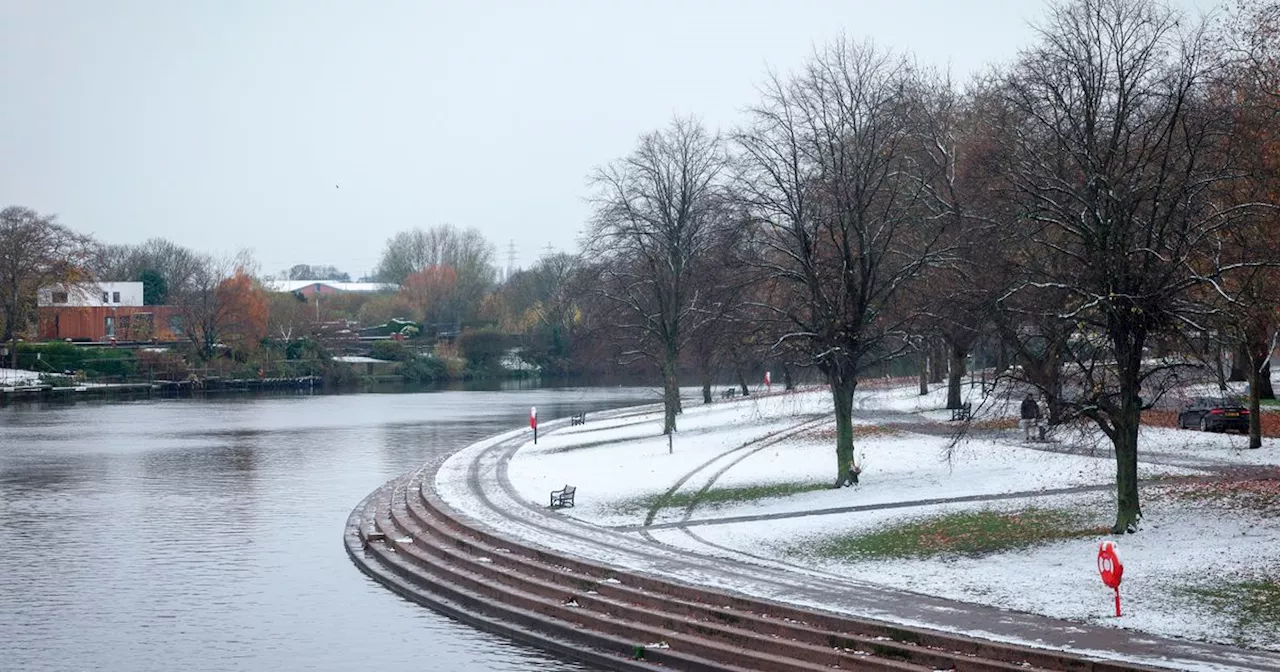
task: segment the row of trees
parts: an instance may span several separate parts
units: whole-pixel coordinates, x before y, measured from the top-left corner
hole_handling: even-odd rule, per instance
[[[1051,5],[1034,42],[1008,67],[993,69],[962,89],[906,54],[842,38],[816,51],[802,70],[768,78],[744,125],[720,136],[687,118],[641,137],[634,152],[598,171],[586,269],[606,306],[602,314],[629,339],[619,355],[647,358],[664,375],[667,432],[674,431],[680,406],[675,373],[687,356],[732,358],[734,349],[757,347],[786,364],[815,367],[828,381],[835,409],[837,486],[857,481],[851,421],[852,395],[867,370],[937,340],[945,343],[956,383],[967,355],[979,340],[996,333],[1018,357],[1017,377],[1043,391],[1055,422],[1088,420],[1110,439],[1117,459],[1117,531],[1134,530],[1141,515],[1137,485],[1139,413],[1223,347],[1243,352],[1255,397],[1275,343],[1280,137],[1277,55],[1280,4],[1243,1],[1224,22],[1193,21],[1152,0],[1070,0]]]
[[[102,244],[59,223],[56,218],[17,206],[0,211],[0,327],[6,344],[33,336],[37,321],[37,290],[48,286],[114,281],[142,281],[145,304],[172,306],[177,317],[168,325],[187,342],[194,365],[228,357],[242,363],[264,359],[257,350],[266,343],[287,344],[304,338],[324,340],[358,325],[373,326],[395,318],[427,323],[423,336],[502,325],[512,328],[507,334],[485,331],[463,341],[516,345],[507,335],[524,335],[531,344],[551,343],[551,358],[531,357],[548,363],[552,372],[569,372],[567,339],[540,339],[541,323],[528,321],[526,314],[539,314],[567,325],[575,318],[566,315],[570,293],[542,271],[571,257],[541,262],[535,270],[520,274],[505,288],[495,288],[494,247],[474,229],[460,230],[448,224],[402,232],[389,239],[378,271],[387,289],[373,293],[349,293],[311,297],[268,291],[268,285],[258,280],[257,264],[246,251],[227,258],[204,254],[159,237],[139,244]],[[346,281],[350,276],[329,265],[297,264],[284,274],[291,279]],[[557,309],[543,296],[548,291],[562,295]],[[13,364],[19,349],[12,347]]]

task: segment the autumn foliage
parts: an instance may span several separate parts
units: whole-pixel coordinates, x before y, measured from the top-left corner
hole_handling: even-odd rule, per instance
[[[237,269],[233,275],[219,283],[215,291],[219,330],[224,343],[236,352],[253,351],[266,335],[268,320],[268,305],[265,291],[242,269]]]
[[[413,317],[427,323],[447,322],[453,315],[458,283],[457,271],[449,265],[431,265],[406,277],[400,292],[400,298],[413,312]]]

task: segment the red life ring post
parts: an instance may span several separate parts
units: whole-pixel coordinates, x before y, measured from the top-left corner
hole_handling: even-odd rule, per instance
[[[1115,543],[1111,541],[1100,542],[1097,558],[1097,565],[1103,583],[1108,587],[1113,589],[1115,596],[1115,617],[1121,617],[1121,605],[1119,589],[1123,574],[1124,568],[1118,556]]]

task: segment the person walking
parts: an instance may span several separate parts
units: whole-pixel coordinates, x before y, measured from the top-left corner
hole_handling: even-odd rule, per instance
[[[1038,426],[1038,422],[1041,416],[1039,407],[1032,394],[1028,393],[1022,403],[1020,411],[1021,420],[1020,424],[1024,430],[1026,440],[1033,440]]]

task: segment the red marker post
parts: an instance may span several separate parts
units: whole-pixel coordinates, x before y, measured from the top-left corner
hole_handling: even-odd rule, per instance
[[[769,371],[766,371],[764,377],[764,382],[766,386],[766,390],[767,392],[771,390],[771,376]]]
[[[1104,541],[1099,546],[1097,558],[1098,569],[1103,583],[1115,591],[1115,617],[1121,617],[1121,605],[1119,589],[1123,574],[1124,568],[1118,556],[1115,543],[1110,541]]]
[[[537,411],[536,407],[531,407],[530,416],[530,426],[533,431],[534,440],[535,446],[537,442]]]

